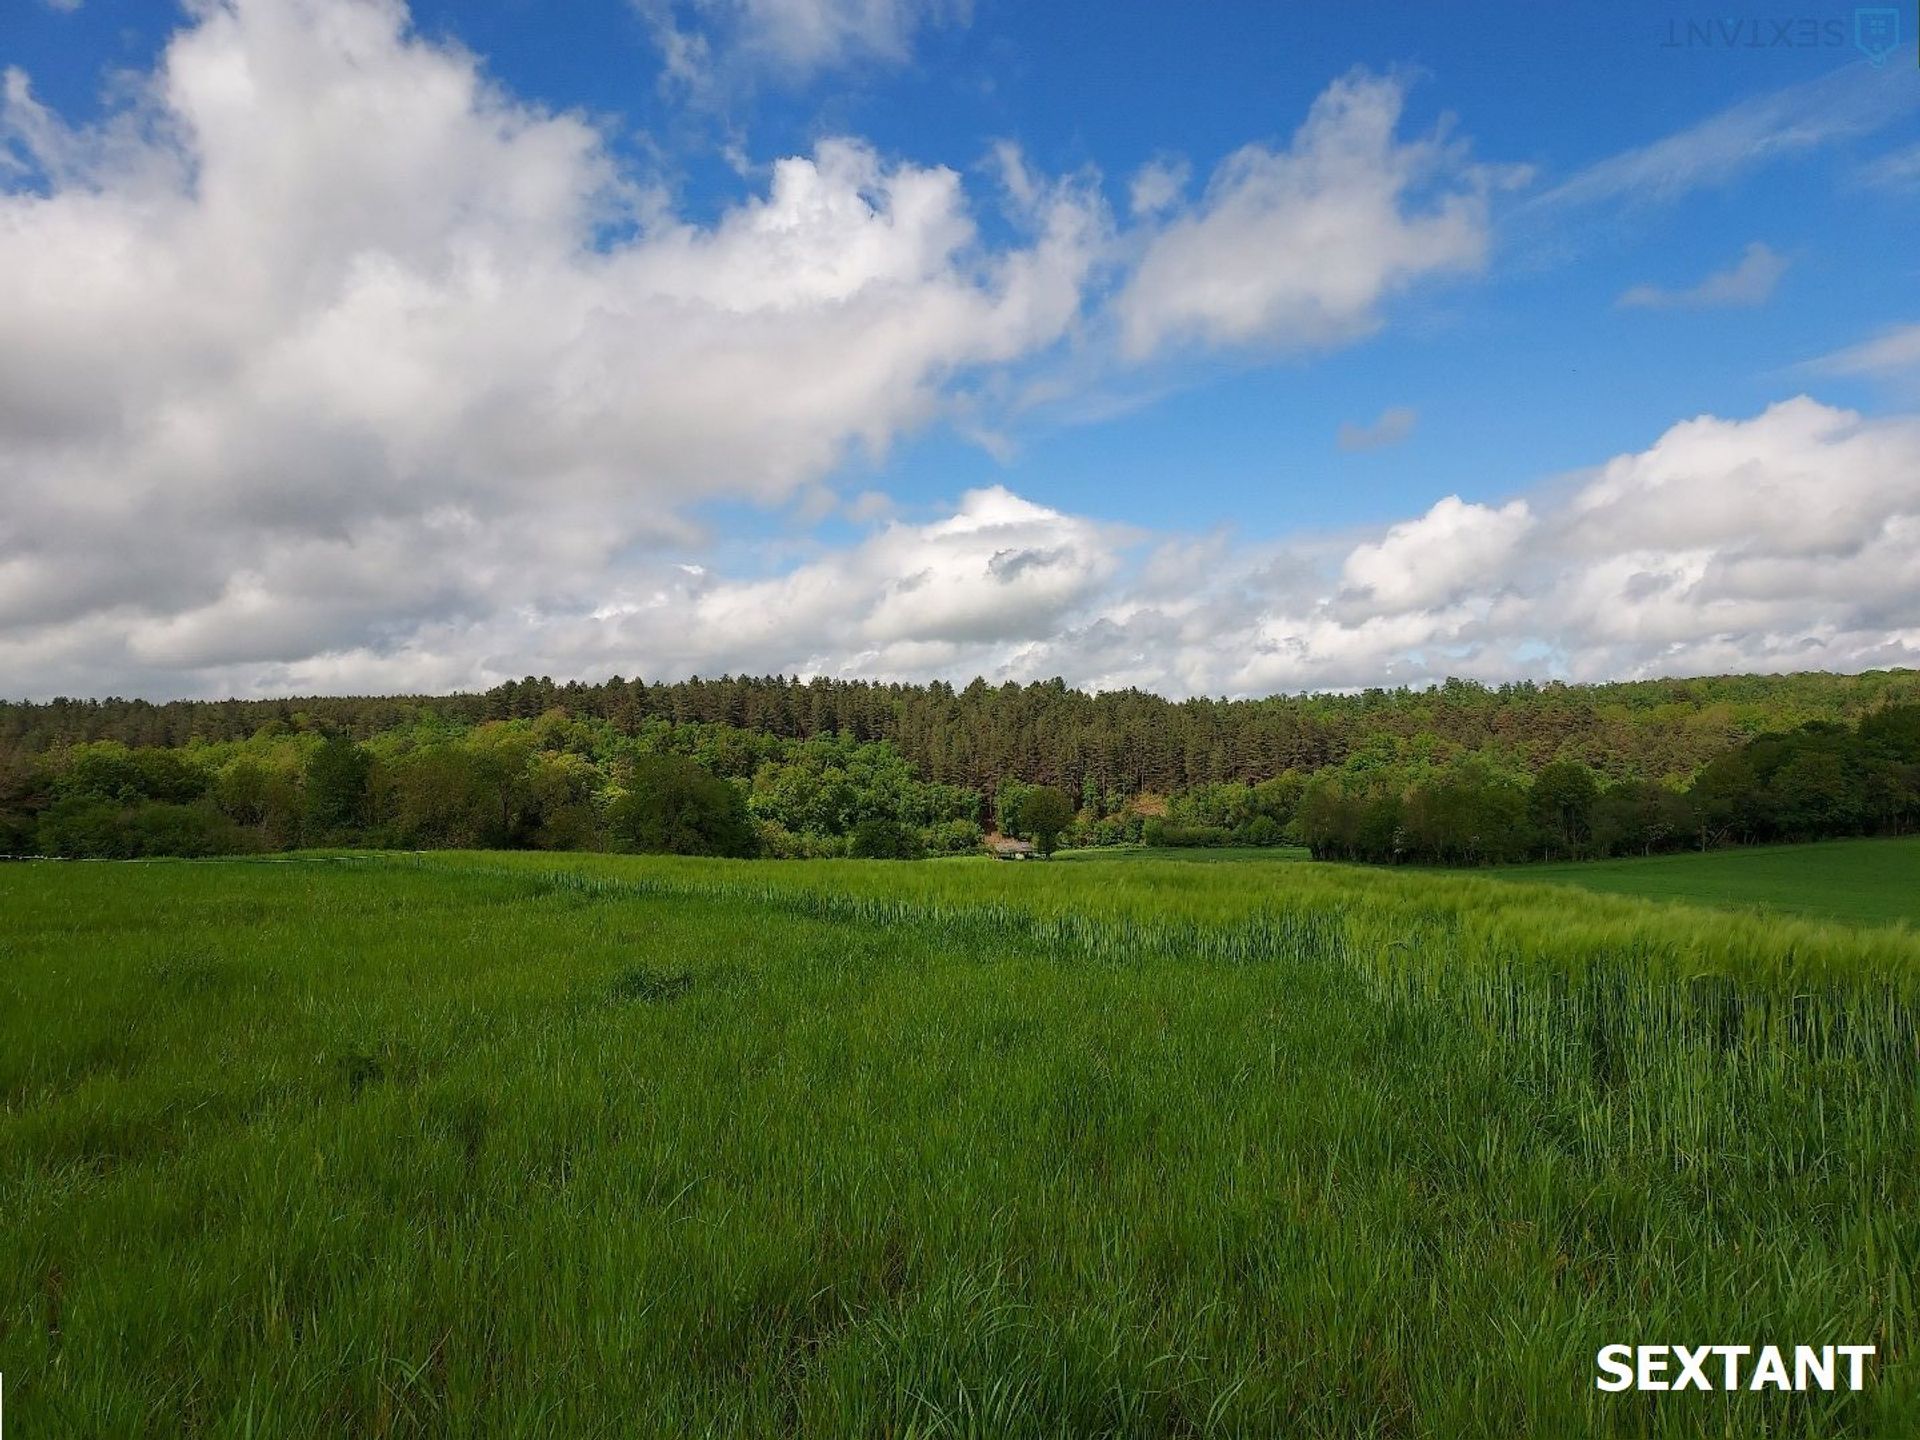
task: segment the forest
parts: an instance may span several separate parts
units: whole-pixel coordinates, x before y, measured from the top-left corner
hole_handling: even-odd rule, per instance
[[[785,677],[563,685],[532,677],[475,695],[165,703],[109,699],[0,704],[0,853],[123,858],[335,846],[645,851],[743,856],[908,858],[974,852],[993,831],[1055,845],[1301,845],[1321,859],[1473,865],[1910,831],[1920,820],[1920,671],[1736,676],[1586,686],[1449,682],[1431,689],[1178,702],[1137,691],[1086,693],[1060,683],[908,686]]]

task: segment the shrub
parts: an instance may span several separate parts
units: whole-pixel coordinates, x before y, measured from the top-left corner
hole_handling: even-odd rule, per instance
[[[38,827],[38,847],[41,853],[68,858],[124,858],[131,853],[122,823],[123,807],[114,801],[86,796],[76,796],[58,800],[42,814]]]
[[[1053,786],[1039,786],[1031,789],[1021,798],[1017,808],[1017,833],[1032,839],[1042,855],[1050,855],[1055,848],[1061,833],[1074,823],[1075,813],[1071,800],[1064,792]]]
[[[239,831],[228,819],[214,811],[197,806],[150,802],[126,812],[124,823],[132,855],[198,857],[234,853],[245,848]]]
[[[921,857],[922,851],[916,836],[904,826],[895,821],[871,817],[860,822],[853,830],[849,852],[855,858],[878,859],[915,859]]]
[[[167,856],[195,857],[233,853],[245,848],[239,829],[217,812],[196,806],[151,801],[126,807],[100,798],[74,797],[57,802],[41,818],[38,835],[40,852],[70,858],[120,859]]]
[[[1284,842],[1284,826],[1270,815],[1257,815],[1238,828],[1234,835],[1235,842],[1242,845],[1255,846],[1275,846]]]
[[[923,833],[923,843],[930,852],[942,854],[964,854],[979,849],[982,837],[981,827],[975,821],[961,819],[947,821],[927,828]]]
[[[307,764],[305,791],[306,818],[313,838],[355,830],[366,822],[372,757],[363,747],[344,737],[332,737],[315,751]]]
[[[676,756],[658,755],[636,762],[628,791],[608,809],[607,828],[617,848],[635,852],[747,858],[759,853],[759,839],[740,788],[711,774],[695,762]]]
[[[1153,847],[1188,848],[1218,847],[1234,843],[1234,833],[1223,826],[1178,824],[1156,817],[1146,819],[1141,830],[1144,844]]]

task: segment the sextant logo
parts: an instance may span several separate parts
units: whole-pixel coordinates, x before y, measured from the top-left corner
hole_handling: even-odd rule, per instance
[[[1843,1378],[1846,1389],[1858,1391],[1865,1385],[1866,1361],[1877,1352],[1873,1345],[1794,1346],[1713,1344],[1700,1346],[1610,1344],[1598,1350],[1596,1388],[1606,1392],[1637,1391],[1836,1390]]]

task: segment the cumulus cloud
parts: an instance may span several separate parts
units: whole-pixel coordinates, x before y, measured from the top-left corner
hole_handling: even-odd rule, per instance
[[[1665,289],[1646,283],[1629,288],[1616,301],[1622,308],[1683,308],[1754,307],[1768,302],[1789,265],[1788,260],[1759,241],[1749,244],[1737,264],[1710,274],[1694,286],[1678,289]]]
[[[1390,447],[1402,443],[1412,435],[1417,423],[1417,412],[1410,407],[1397,406],[1387,408],[1370,426],[1344,421],[1337,434],[1337,443],[1340,450],[1347,452],[1358,452]]]
[[[1381,301],[1426,276],[1477,272],[1484,266],[1489,242],[1488,191],[1519,179],[1519,172],[1472,164],[1463,145],[1441,132],[1405,141],[1397,133],[1406,95],[1403,81],[1356,71],[1325,90],[1286,149],[1249,145],[1219,164],[1198,206],[1177,212],[1148,240],[1142,258],[1115,302],[1125,354],[1137,360],[1172,342],[1196,340],[1216,345],[1263,345],[1288,351],[1350,343],[1378,328]],[[1146,198],[1158,200],[1162,185],[1152,182]]]
[[[889,522],[860,544],[822,556],[772,579],[731,584],[702,573],[673,588],[614,599],[597,617],[631,630],[649,654],[670,646],[687,669],[712,668],[717,657],[740,668],[847,668],[898,673],[945,669],[959,656],[1054,635],[1076,607],[1092,599],[1117,570],[1126,532],[1028,502],[999,486],[966,494],[951,515],[928,523]]]
[[[1448,604],[1465,594],[1498,588],[1516,549],[1534,523],[1527,503],[1520,499],[1497,509],[1448,495],[1419,518],[1392,526],[1380,541],[1359,545],[1348,555],[1341,572],[1343,609],[1365,617],[1382,610],[1401,612]]]
[[[907,618],[879,644],[844,644],[815,669],[893,677],[1030,678],[1056,674],[1095,686],[1141,685],[1174,693],[1256,694],[1292,689],[1434,682],[1452,673],[1491,681],[1546,673],[1584,680],[1663,674],[1920,664],[1920,416],[1872,420],[1801,397],[1742,421],[1706,416],[1675,425],[1645,450],[1617,457],[1563,486],[1492,505],[1449,496],[1376,534],[1240,546],[1227,537],[1127,537],[1049,513],[1021,550],[1071,549],[1059,583],[1026,613],[1036,625],[998,634],[948,623],[938,631],[896,610],[886,565],[831,565],[849,636]],[[994,541],[971,548],[975,575],[981,557],[1008,547]],[[922,544],[906,530],[887,543]],[[765,591],[743,587],[758,607]]]
[[[134,104],[95,128],[73,129],[37,102],[19,71],[6,72],[0,134],[17,177],[0,202],[0,635],[0,674],[94,688],[226,665],[342,653],[402,654],[428,631],[580,607],[641,546],[689,539],[688,507],[719,497],[777,504],[811,492],[854,449],[875,453],[940,411],[950,378],[1046,347],[1072,324],[1104,220],[1085,192],[1033,179],[1016,220],[1029,237],[1011,249],[983,246],[956,173],[885,160],[860,142],[833,139],[774,166],[768,186],[704,225],[679,219],[616,164],[588,122],[519,103],[486,83],[470,55],[412,34],[398,0],[209,0],[171,43]]]
[[[849,455],[875,454],[1078,330],[1085,295],[1115,255],[1110,221],[1088,183],[1037,176],[1012,148],[999,154],[1007,244],[986,244],[961,177],[828,138],[709,220],[689,221],[616,160],[590,122],[521,103],[488,83],[470,55],[413,34],[399,0],[201,0],[132,101],[93,127],[69,126],[8,70],[0,103],[0,673],[18,693],[239,694],[478,687],[518,673],[676,675],[732,669],[915,678],[1037,677],[1216,694],[1553,671],[1581,678],[1692,670],[1920,663],[1920,418],[1872,420],[1801,398],[1746,419],[1698,418],[1560,488],[1491,501],[1449,495],[1375,531],[1253,545],[1228,535],[1145,535],[986,486],[929,515],[830,488]],[[1399,140],[1399,83],[1354,75],[1330,88],[1288,147],[1231,158],[1192,205],[1171,182],[1149,191],[1117,318],[1139,357],[1179,340],[1300,348],[1363,336],[1398,289],[1482,263],[1490,175],[1443,135]],[[860,537],[751,574],[715,561],[698,522],[702,503],[731,500],[843,518]],[[1913,352],[1901,331],[1831,359],[1835,371],[1879,373]],[[1404,427],[1391,409],[1365,433],[1377,441]]]
[[[950,513],[925,521],[887,520],[857,543],[822,551],[771,577],[734,577],[692,564],[649,561],[598,600],[467,613],[454,606],[431,612],[384,641],[313,653],[277,643],[279,616],[256,596],[228,608],[224,636],[190,616],[143,639],[158,670],[202,694],[479,686],[521,673],[677,675],[722,670],[901,679],[1061,677],[1106,689],[1135,684],[1169,693],[1256,694],[1309,688],[1431,683],[1446,676],[1575,678],[1920,664],[1920,416],[1870,420],[1804,397],[1734,420],[1705,416],[1675,425],[1645,450],[1616,457],[1572,481],[1497,504],[1444,496],[1420,514],[1368,534],[1236,543],[1230,535],[1150,535],[1044,507],[996,487],[968,493]],[[340,592],[379,612],[393,600],[379,585],[425,587],[455,582],[373,566]],[[30,669],[18,641],[0,638],[0,665],[8,674],[56,673],[99,663],[98,635],[60,652],[53,671]],[[235,663],[236,645],[291,658]],[[325,565],[315,565],[312,598],[325,603]]]
[[[948,520],[892,525],[844,553],[819,557],[780,579],[736,582],[703,574],[696,594],[639,606],[621,618],[630,653],[642,634],[677,632],[689,612],[708,628],[678,655],[723,653],[735,667],[903,678],[1064,678],[1097,687],[1139,685],[1172,693],[1255,694],[1297,689],[1553,675],[1575,678],[1920,664],[1920,416],[1873,420],[1801,396],[1743,420],[1704,416],[1674,425],[1645,449],[1616,457],[1565,483],[1495,504],[1449,496],[1375,533],[1244,545],[1225,535],[1186,537],[1121,532],[991,491],[969,496]],[[724,636],[753,636],[727,651]]]

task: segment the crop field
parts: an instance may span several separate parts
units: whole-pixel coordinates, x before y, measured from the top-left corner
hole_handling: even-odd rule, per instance
[[[1811,844],[1756,847],[1566,864],[1515,866],[1502,872],[1517,880],[1569,884],[1600,892],[1677,900],[1698,904],[1743,906],[1813,917],[1871,924],[1905,923],[1920,927],[1920,835],[1887,839],[1847,839]]]
[[[1201,863],[1218,863],[1266,864],[1308,860],[1311,854],[1305,847],[1287,846],[1256,847],[1244,846],[1200,847],[1193,848],[1131,846],[1123,847],[1081,849],[1063,852],[1054,858],[1067,863],[1136,863],[1146,861]]]
[[[1901,1435],[1919,1430],[1920,937],[1476,878],[1299,864],[746,862],[465,853],[274,860],[0,865],[0,1361],[19,1436],[952,1436]],[[1868,1387],[1831,1393],[1598,1394],[1593,1380],[1604,1343],[1875,1344]]]

